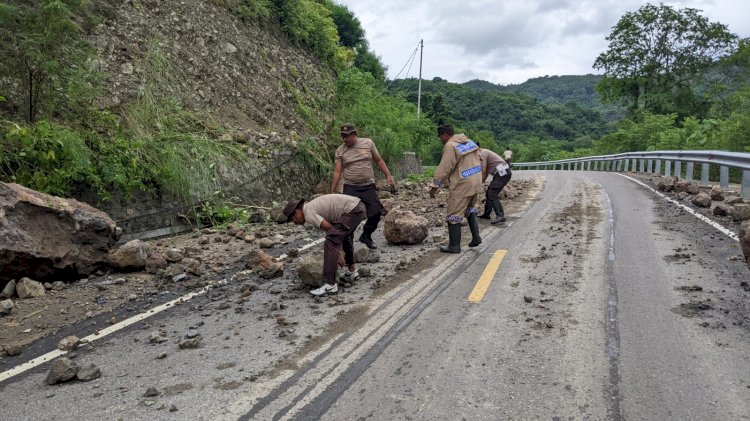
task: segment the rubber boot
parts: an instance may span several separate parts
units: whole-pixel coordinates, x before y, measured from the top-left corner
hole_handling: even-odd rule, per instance
[[[485,206],[484,211],[481,215],[478,216],[478,218],[483,219],[491,219],[491,215],[492,209],[490,200],[486,200],[485,202]]]
[[[496,215],[496,219],[491,222],[492,225],[500,224],[505,222],[506,220],[503,208],[499,199],[498,200],[494,200],[492,204],[493,208],[495,211]]]
[[[440,251],[448,253],[460,253],[461,229],[461,224],[448,224],[449,242],[449,246],[440,246]]]
[[[477,215],[474,213],[470,213],[467,219],[471,234],[472,234],[472,239],[468,246],[471,247],[476,247],[482,243],[482,240],[480,236],[479,228],[477,220]]]

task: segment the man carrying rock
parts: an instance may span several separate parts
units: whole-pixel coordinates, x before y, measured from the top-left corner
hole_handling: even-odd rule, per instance
[[[506,221],[503,208],[499,196],[505,186],[510,180],[512,175],[508,163],[496,153],[490,150],[479,147],[479,155],[482,167],[482,182],[486,179],[488,174],[493,177],[491,182],[486,192],[486,199],[484,213],[478,217],[484,219],[490,219],[493,209],[496,215],[496,219],[490,223],[493,225],[500,224]]]
[[[395,182],[386,164],[379,154],[376,146],[371,139],[358,137],[356,128],[350,124],[345,124],[340,127],[340,134],[344,143],[336,150],[334,168],[331,187],[331,193],[335,193],[342,175],[344,180],[343,193],[361,199],[366,208],[367,219],[359,240],[372,250],[377,248],[371,237],[372,233],[376,230],[384,209],[379,199],[374,177],[374,172],[372,166],[372,160],[386,177],[389,185],[394,186]]]
[[[450,189],[447,201],[447,217],[449,237],[449,246],[440,246],[440,251],[450,253],[460,253],[461,222],[465,216],[467,218],[472,237],[469,247],[476,247],[482,242],[477,221],[478,210],[474,207],[478,194],[483,191],[482,182],[482,167],[479,156],[479,146],[463,134],[455,134],[452,125],[441,125],[437,130],[439,138],[443,144],[443,153],[430,187],[430,197],[434,198],[439,187],[446,186]]]
[[[298,225],[309,223],[326,232],[324,247],[323,277],[324,285],[310,292],[316,296],[338,292],[337,276],[338,260],[343,246],[345,261],[349,271],[344,275],[352,281],[356,280],[359,276],[354,263],[353,233],[365,216],[365,207],[361,200],[355,197],[341,194],[326,194],[306,203],[304,199],[289,201],[282,210],[285,219],[277,221],[283,223],[293,222]]]

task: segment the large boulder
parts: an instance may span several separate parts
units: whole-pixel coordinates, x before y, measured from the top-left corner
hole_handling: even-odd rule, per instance
[[[694,195],[697,195],[701,193],[700,185],[696,182],[690,182],[687,187],[687,193]]]
[[[722,201],[724,200],[724,196],[722,188],[719,186],[713,186],[710,192],[711,199],[714,201]]]
[[[296,275],[304,284],[314,287],[320,287],[323,283],[323,254],[316,254],[314,255],[306,256],[300,259],[297,264]]]
[[[109,252],[108,257],[109,264],[113,267],[120,270],[142,270],[146,266],[149,253],[149,245],[143,241],[135,239],[128,242],[116,249]]]
[[[107,214],[87,204],[71,199],[60,198],[35,191],[16,184],[0,183],[0,285],[4,285],[7,281],[27,276],[40,280],[78,279],[89,274],[104,263],[108,252],[121,236],[121,231]]]
[[[46,295],[46,290],[42,283],[28,278],[24,277],[17,283],[16,288],[16,292],[19,298],[23,299],[28,298],[40,297]]]
[[[418,244],[425,240],[428,234],[429,222],[425,217],[419,216],[410,211],[399,209],[394,209],[388,213],[385,219],[384,226],[384,234],[387,241],[392,244]]]
[[[739,222],[743,221],[750,220],[750,204],[736,204],[732,206],[732,216],[735,221]]]
[[[674,190],[677,179],[676,177],[663,177],[658,181],[657,186],[659,190],[669,192]]]
[[[700,193],[692,198],[691,202],[695,205],[699,207],[710,207],[712,202],[711,201],[711,197],[706,193]]]
[[[739,239],[742,250],[747,264],[750,270],[750,221],[746,221],[741,224],[739,232]]]
[[[688,188],[690,187],[690,181],[683,180],[675,182],[673,189],[675,193],[686,192],[688,192]]]

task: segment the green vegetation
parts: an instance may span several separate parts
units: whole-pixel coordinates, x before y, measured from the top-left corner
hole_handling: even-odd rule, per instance
[[[29,123],[35,122],[40,116],[59,112],[62,117],[76,117],[75,113],[88,107],[99,93],[99,74],[91,68],[92,50],[82,37],[83,28],[79,24],[93,21],[90,11],[90,2],[83,0],[42,0],[33,7],[16,6],[5,2],[0,2],[0,55],[3,59],[0,69],[0,79],[17,81],[15,90],[2,94],[19,107],[18,113]]]
[[[594,68],[604,70],[605,76],[596,88],[604,100],[612,102],[623,101],[628,104],[631,114],[642,111],[664,114],[676,113],[682,118],[689,116],[706,117],[715,98],[715,85],[722,82],[711,77],[710,70],[716,66],[717,61],[731,54],[737,47],[737,36],[729,32],[726,26],[719,23],[711,22],[695,9],[688,8],[677,10],[668,5],[658,5],[646,4],[636,12],[626,13],[618,22],[608,37],[609,47],[594,61]]]
[[[599,138],[610,130],[608,123],[600,113],[571,102],[561,105],[547,104],[529,95],[517,93],[483,89],[477,89],[436,78],[431,81],[422,81],[423,97],[423,112],[436,123],[444,122],[465,127],[468,134],[490,149],[498,151],[510,144],[515,152],[523,145],[536,142],[559,140],[559,146],[565,150],[572,151],[577,147],[590,147],[593,139]],[[416,104],[417,79],[396,80],[391,90]],[[527,160],[522,153],[517,159]]]
[[[614,153],[645,150],[713,149],[750,152],[750,84],[750,40],[739,40],[722,24],[710,22],[695,9],[676,10],[663,4],[656,6],[650,4],[623,16],[607,38],[610,42],[609,48],[596,59],[595,67],[604,69],[605,76],[596,88],[607,101],[623,101],[628,104],[629,115],[619,123],[616,131],[595,141],[590,153]]]

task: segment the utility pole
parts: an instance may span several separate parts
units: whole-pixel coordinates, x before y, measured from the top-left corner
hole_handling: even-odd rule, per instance
[[[418,92],[417,115],[418,120],[420,118],[421,104],[421,92],[422,70],[422,64],[423,48],[424,44],[423,43],[423,39],[421,39],[420,42],[420,60],[419,73]]]

